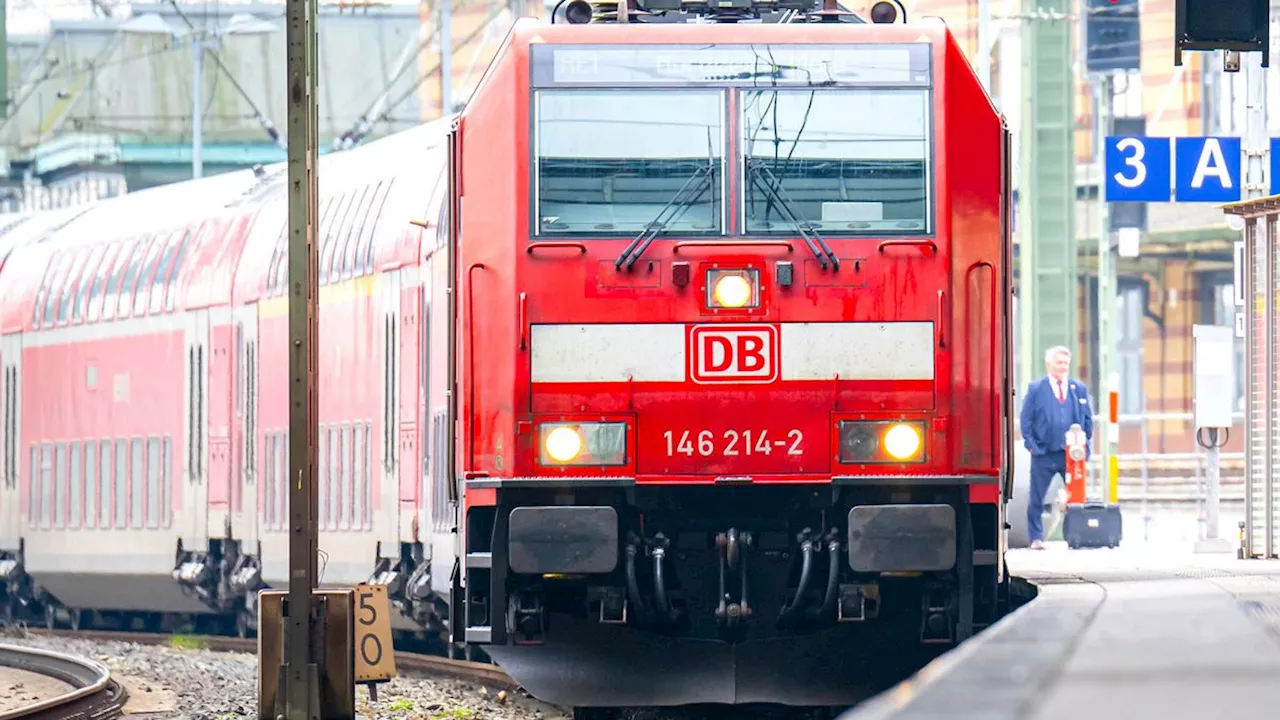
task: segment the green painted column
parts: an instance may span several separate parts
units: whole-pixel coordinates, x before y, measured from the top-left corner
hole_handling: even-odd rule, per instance
[[[1022,7],[1023,109],[1020,132],[1019,204],[1018,208],[1020,351],[1019,394],[1029,381],[1044,372],[1043,359],[1046,348],[1064,344],[1077,357],[1077,245],[1074,221],[1076,198],[1074,143],[1074,77],[1072,73],[1074,23],[1069,19],[1079,4],[1070,0],[1022,0]]]
[[[7,16],[7,0],[0,0],[0,118],[8,118],[8,73]]]

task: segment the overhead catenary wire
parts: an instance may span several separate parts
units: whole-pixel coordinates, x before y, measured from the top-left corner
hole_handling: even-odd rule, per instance
[[[205,47],[204,50],[213,58],[216,65],[229,80],[236,91],[249,105],[254,114],[254,117],[274,143],[281,147],[286,145],[275,125],[258,106],[240,84],[232,72],[228,69],[215,49]],[[181,8],[175,0],[167,0],[175,12],[179,16],[192,32],[207,35],[211,34],[206,30],[200,31]],[[193,51],[199,51],[199,47]]]
[[[406,44],[406,49],[397,60],[397,67],[393,75],[384,85],[382,90],[350,128],[334,139],[333,143],[334,149],[347,149],[361,142],[372,130],[373,125],[387,118],[399,103],[415,92],[439,71],[439,61],[433,70],[426,73],[406,94],[401,96],[392,104],[386,103],[393,87],[404,75],[409,68],[438,36],[440,28],[432,27],[428,32],[425,25],[419,25],[420,38],[415,48]],[[450,6],[452,11],[461,10],[468,4],[468,0],[454,0]],[[468,43],[477,33],[471,33],[455,50]],[[489,20],[497,13],[492,13]]]

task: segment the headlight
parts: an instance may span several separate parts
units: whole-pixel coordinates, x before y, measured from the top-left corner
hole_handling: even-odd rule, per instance
[[[921,463],[926,459],[924,422],[914,421],[840,421],[839,426],[840,452],[839,457],[841,464],[851,464]]]
[[[707,306],[711,308],[753,308],[759,306],[758,277],[758,269],[714,269],[707,272]]]
[[[621,422],[554,422],[540,424],[539,429],[540,463],[545,466],[585,465],[622,465],[626,463],[626,424]]]

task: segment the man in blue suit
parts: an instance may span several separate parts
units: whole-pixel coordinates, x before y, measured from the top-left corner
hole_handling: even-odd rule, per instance
[[[1079,424],[1086,437],[1086,458],[1091,450],[1092,426],[1092,411],[1086,386],[1077,380],[1068,377],[1072,355],[1066,347],[1058,346],[1045,351],[1046,376],[1031,382],[1024,398],[1020,421],[1024,444],[1031,454],[1030,491],[1027,507],[1028,535],[1032,549],[1044,549],[1042,519],[1045,496],[1056,473],[1066,476],[1065,458],[1066,434],[1072,424]]]

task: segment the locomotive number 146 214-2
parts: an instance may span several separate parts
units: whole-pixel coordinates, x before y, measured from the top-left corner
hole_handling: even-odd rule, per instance
[[[776,453],[795,456],[803,455],[803,431],[796,429],[772,433],[768,429],[750,430],[728,429],[721,432],[709,430],[664,431],[665,450],[668,457],[680,455],[709,457],[714,456],[769,455]]]

